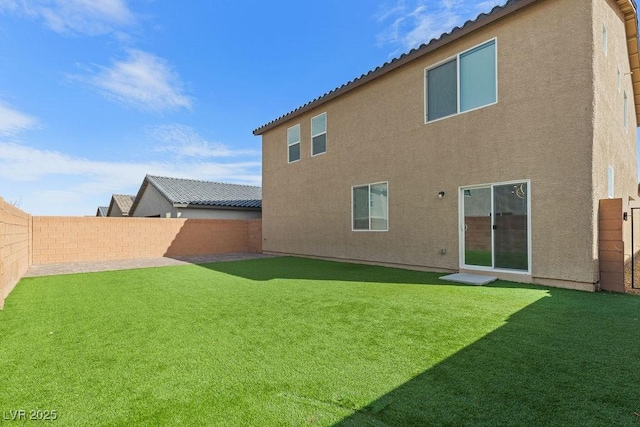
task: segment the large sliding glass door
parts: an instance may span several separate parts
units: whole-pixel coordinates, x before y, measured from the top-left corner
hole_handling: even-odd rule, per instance
[[[510,183],[492,184],[483,186],[460,188],[461,216],[461,267],[489,270],[512,270],[520,272],[530,272],[530,256],[529,215],[530,209],[529,182],[524,181]]]

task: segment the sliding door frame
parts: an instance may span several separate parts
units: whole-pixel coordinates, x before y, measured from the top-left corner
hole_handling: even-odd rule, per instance
[[[532,269],[531,205],[531,183],[530,179],[515,180],[472,185],[460,186],[458,190],[458,195],[459,201],[458,205],[459,223],[459,269],[505,273],[531,275]],[[494,268],[495,264],[495,231],[492,227],[495,225],[494,186],[522,184],[526,182],[527,186],[526,198],[527,204],[527,254],[528,260],[527,264],[528,270],[522,270],[499,268]],[[465,264],[465,231],[464,194],[465,190],[481,189],[482,188],[490,188],[491,192],[491,256],[492,260],[491,267],[472,265]]]

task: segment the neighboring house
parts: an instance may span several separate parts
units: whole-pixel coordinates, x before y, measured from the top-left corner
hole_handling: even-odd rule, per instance
[[[125,195],[113,194],[106,216],[111,217],[123,217],[129,216],[130,210],[135,196],[131,195]]]
[[[136,196],[131,209],[132,216],[139,217],[157,217],[215,219],[253,219],[261,217],[261,202],[262,196],[260,187],[254,186],[221,183],[197,180],[155,176],[147,175],[144,180]]]
[[[108,207],[106,206],[102,206],[98,207],[96,214],[97,217],[106,217],[108,212]]]
[[[263,139],[263,252],[360,261],[439,271],[459,271],[491,275],[512,280],[589,290],[595,289],[599,280],[598,209],[600,199],[621,198],[628,209],[629,200],[638,199],[637,129],[640,95],[640,70],[635,3],[630,0],[513,0],[378,68],[253,131]]]

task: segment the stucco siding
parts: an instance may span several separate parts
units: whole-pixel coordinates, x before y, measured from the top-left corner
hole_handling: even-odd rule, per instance
[[[257,219],[261,218],[261,212],[254,210],[223,209],[198,208],[175,208],[172,212],[172,217],[176,217],[179,212],[181,218],[208,219]]]
[[[111,211],[109,215],[111,217],[122,217],[123,215],[122,211],[118,205],[117,203],[113,203],[112,208],[111,206]]]
[[[593,163],[593,196],[594,212],[597,212],[598,200],[609,198],[608,189],[608,167],[612,166],[614,173],[613,198],[622,198],[623,210],[629,212],[630,201],[638,199],[637,144],[637,133],[635,105],[626,40],[624,17],[614,0],[598,0],[593,2],[593,62],[595,87]],[[623,227],[625,262],[631,258],[630,227]],[[625,90],[628,98],[627,127],[624,126],[624,96]],[[606,54],[603,48],[603,26],[607,32],[607,45]],[[594,217],[592,226],[596,234],[598,229],[598,218]]]
[[[135,210],[131,215],[135,217],[149,217],[158,216],[165,218],[167,213],[171,213],[171,217],[174,217],[173,212],[174,208],[167,200],[156,188],[149,184],[145,189]]]
[[[459,269],[458,188],[462,186],[527,179],[531,181],[532,237],[532,281],[561,280],[591,284],[597,281],[597,264],[594,259],[593,202],[591,177],[593,129],[592,8],[584,6],[584,0],[556,0],[538,2],[358,88],[263,134],[263,251],[388,263],[445,270]],[[424,123],[424,69],[492,38],[497,38],[498,72],[498,104],[428,124]],[[351,188],[355,185],[388,181],[389,232],[353,232],[351,226]],[[323,112],[327,113],[327,153],[314,157],[310,155],[310,118]],[[287,165],[286,129],[298,123],[302,126],[301,161]],[[447,194],[438,199],[439,190]]]

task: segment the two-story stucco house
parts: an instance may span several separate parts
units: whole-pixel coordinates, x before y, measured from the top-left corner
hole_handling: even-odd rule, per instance
[[[626,203],[638,197],[636,136],[640,97],[640,65],[638,54],[636,6],[633,0],[511,0],[474,20],[253,131],[263,139],[263,251],[443,271],[485,274],[518,281],[589,290],[598,286],[598,200],[619,197]]]

